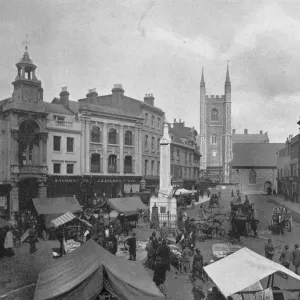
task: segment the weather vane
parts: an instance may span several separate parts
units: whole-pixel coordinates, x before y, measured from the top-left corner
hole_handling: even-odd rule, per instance
[[[29,45],[28,40],[28,36],[30,35],[26,34],[25,39],[23,42],[23,46],[25,46],[25,49],[27,52],[28,48],[28,43]]]

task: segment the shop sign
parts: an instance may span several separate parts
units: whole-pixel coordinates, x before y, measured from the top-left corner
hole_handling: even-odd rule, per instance
[[[1,198],[0,196],[0,207],[5,207],[6,205],[6,197],[2,196]]]

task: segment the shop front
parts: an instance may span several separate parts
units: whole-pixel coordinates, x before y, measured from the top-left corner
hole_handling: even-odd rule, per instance
[[[92,176],[86,175],[88,176],[52,176],[49,178],[48,193],[48,197],[68,197],[75,196],[84,207],[91,207],[96,204],[102,199],[122,197],[124,195],[129,195],[138,193],[140,190],[140,183],[143,177],[137,176],[128,177],[130,176]]]
[[[10,202],[10,195],[11,185],[9,184],[0,184],[0,217],[4,219],[9,219],[9,215],[10,207],[9,208]]]
[[[153,193],[157,193],[159,189],[159,177],[157,176],[145,176],[146,185],[145,188]]]

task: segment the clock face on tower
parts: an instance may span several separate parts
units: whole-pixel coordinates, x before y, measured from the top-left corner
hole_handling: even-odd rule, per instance
[[[37,100],[37,96],[36,91],[32,88],[25,88],[23,91],[23,100],[27,102],[31,102],[35,103]]]

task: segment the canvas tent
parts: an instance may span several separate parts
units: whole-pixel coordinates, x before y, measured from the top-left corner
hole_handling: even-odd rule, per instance
[[[121,212],[125,214],[125,216],[132,215],[137,213],[137,210],[141,209],[145,211],[149,208],[141,201],[140,197],[125,197],[123,198],[110,198],[108,201],[109,205],[115,210],[120,213]]]
[[[53,299],[57,300],[86,299],[84,300],[92,299],[99,294],[103,287],[120,298],[126,300],[136,300],[140,299],[147,300],[163,300],[164,296],[158,289],[141,263],[125,260],[111,254],[92,240],[89,241],[69,254],[56,261],[39,274],[35,292],[34,300],[48,300]]]
[[[279,264],[268,259],[254,252],[247,248],[242,248],[236,252],[214,263],[203,268],[217,286],[224,296],[226,297],[239,292],[259,281],[278,271],[280,271],[296,279],[300,280],[300,277],[293,272]]]

